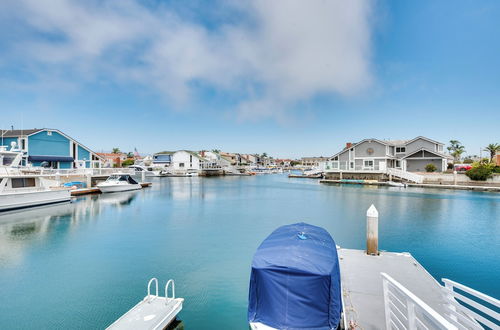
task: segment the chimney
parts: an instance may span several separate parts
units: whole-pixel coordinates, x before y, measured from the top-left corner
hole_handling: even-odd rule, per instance
[[[345,148],[346,149],[350,149],[352,147],[352,143],[351,142],[347,142]]]

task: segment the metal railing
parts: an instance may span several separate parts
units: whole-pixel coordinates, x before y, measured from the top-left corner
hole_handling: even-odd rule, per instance
[[[381,273],[383,281],[383,288],[385,311],[386,329],[448,329],[452,330],[459,328],[451,323],[398,282],[385,273]]]
[[[399,169],[391,168],[387,168],[386,170],[386,174],[398,177],[405,180],[410,181],[417,183],[422,183],[424,178],[422,175],[416,174],[411,172],[405,171]]]
[[[460,329],[483,329],[477,322],[478,322],[492,329],[500,329],[500,314],[492,309],[488,305],[494,306],[497,310],[500,309],[500,301],[494,298],[459,283],[446,279],[441,279],[445,284],[445,291],[449,299],[454,301],[458,301],[461,304],[450,304],[448,319]],[[467,297],[455,290],[455,288],[469,295],[469,297]],[[483,316],[476,311],[478,311],[484,314]],[[467,305],[475,309],[468,308]]]

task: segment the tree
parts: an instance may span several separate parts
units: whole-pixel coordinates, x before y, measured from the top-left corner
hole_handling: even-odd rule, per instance
[[[450,146],[448,147],[447,148],[450,153],[454,158],[454,162],[459,162],[462,154],[465,152],[465,149],[461,142],[457,140],[450,140]]]
[[[496,153],[500,151],[500,144],[494,143],[496,144],[490,144],[484,149],[490,153],[490,161],[492,161],[496,154]]]
[[[133,152],[128,152],[127,154],[127,158],[134,158],[134,156]]]
[[[212,149],[212,152],[215,153],[220,153],[220,150],[218,149]]]
[[[130,159],[127,159],[122,162],[122,167],[127,167],[134,164],[134,160]]]
[[[120,153],[120,149],[115,147],[115,148],[112,149],[112,153],[115,154],[116,154]]]
[[[265,152],[263,153],[262,153],[261,157],[264,158],[268,157],[267,153]]]

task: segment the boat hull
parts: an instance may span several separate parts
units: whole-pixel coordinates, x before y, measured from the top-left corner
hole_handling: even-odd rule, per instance
[[[48,190],[40,191],[8,193],[0,195],[0,212],[8,211],[44,205],[47,205],[56,203],[69,202],[71,199],[70,190]]]
[[[97,185],[97,186],[101,191],[103,193],[108,193],[119,192],[137,190],[141,189],[143,187],[139,184],[128,184],[126,185]]]

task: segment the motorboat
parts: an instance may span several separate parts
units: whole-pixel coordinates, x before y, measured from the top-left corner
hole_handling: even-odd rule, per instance
[[[68,202],[72,199],[69,189],[65,187],[60,187],[59,181],[51,179],[46,176],[34,174],[24,174],[20,171],[19,166],[22,156],[22,152],[8,151],[4,148],[0,148],[0,212],[38,206],[64,202]]]
[[[388,181],[386,184],[389,186],[396,187],[405,188],[408,186],[404,183],[400,182]]]
[[[270,234],[261,244],[253,257],[249,288],[248,319],[251,329],[255,330],[284,329],[336,329],[341,322],[342,304],[339,262],[335,242],[325,229],[304,223],[297,223],[280,227]]]
[[[119,192],[125,191],[138,190],[142,188],[141,184],[134,180],[131,175],[122,173],[116,173],[111,175],[103,182],[96,185],[102,193],[106,193]]]
[[[135,173],[135,175],[142,175],[142,172],[145,172],[145,176],[149,177],[160,176],[161,171],[160,170],[156,170],[151,167],[147,167],[142,165],[132,165],[127,168],[133,169]]]

